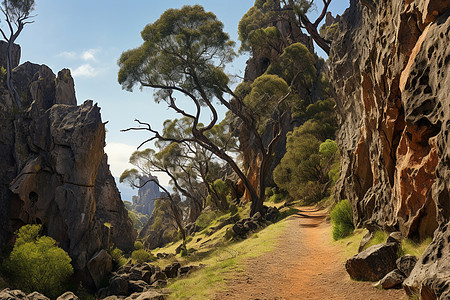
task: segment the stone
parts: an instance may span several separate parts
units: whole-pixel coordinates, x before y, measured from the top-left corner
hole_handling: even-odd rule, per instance
[[[175,262],[170,265],[166,266],[163,271],[165,274],[167,278],[173,278],[177,277],[178,273],[178,269],[179,270],[181,266],[179,262]]]
[[[128,293],[142,292],[148,288],[150,286],[145,281],[141,280],[130,280],[128,283]]]
[[[369,231],[363,237],[360,243],[358,250],[358,252],[361,252],[364,248],[370,241],[373,237],[373,232]]]
[[[195,266],[192,265],[188,266],[184,266],[179,269],[179,276],[183,276],[188,274],[189,273],[194,270],[196,270],[200,267],[199,266]]]
[[[405,279],[406,278],[403,273],[400,270],[396,269],[385,275],[380,281],[380,286],[384,289],[390,289],[401,285]]]
[[[233,232],[238,236],[242,237],[246,235],[247,231],[243,224],[237,223],[232,226],[232,228]]]
[[[41,294],[37,292],[34,292],[27,295],[28,300],[50,300],[50,298],[46,297],[47,296]]]
[[[417,257],[415,256],[410,255],[406,255],[397,259],[396,264],[398,269],[407,277],[409,277],[410,274],[414,267],[417,262]]]
[[[422,295],[422,299],[447,299],[443,295],[450,294],[450,221],[444,224],[441,224],[435,233],[432,243],[427,247],[422,255],[418,260],[410,274],[403,284],[403,287],[408,295]]]
[[[164,280],[164,282],[167,278],[166,274],[164,272],[160,272],[160,271],[152,275],[151,282],[154,283],[154,282],[160,280]]]
[[[10,290],[9,288],[3,289],[5,290],[0,291],[0,299],[5,300],[14,300],[19,299],[28,300],[27,296],[23,291],[17,290]]]
[[[110,280],[108,289],[110,295],[122,295],[126,296],[129,294],[128,291],[128,280],[126,277],[120,276],[115,276]]]
[[[249,220],[244,223],[244,228],[248,231],[253,231],[257,229],[258,228],[258,224],[255,221]]]
[[[166,286],[167,285],[167,281],[165,280],[160,279],[155,281],[151,284],[152,289],[153,288],[162,288]]]
[[[391,243],[387,243],[385,244],[381,244],[375,245],[359,253],[347,260],[345,267],[348,273],[352,279],[366,281],[376,281],[381,279],[388,273],[397,268],[396,265],[398,245]]]
[[[141,293],[135,293],[124,299],[129,300],[163,300],[167,299],[167,296],[157,291],[152,290]]]
[[[70,292],[65,292],[65,293],[58,297],[56,300],[79,300],[79,299],[74,293]]]
[[[269,207],[266,213],[265,218],[267,220],[272,222],[277,220],[279,214],[279,210],[275,207]]]
[[[102,249],[91,258],[87,264],[87,267],[97,289],[99,288],[107,276],[111,273],[112,267],[112,258],[106,250]]]
[[[400,245],[403,238],[402,235],[402,233],[397,231],[398,232],[394,232],[390,233],[388,237],[386,242],[389,243],[398,243],[396,244]]]

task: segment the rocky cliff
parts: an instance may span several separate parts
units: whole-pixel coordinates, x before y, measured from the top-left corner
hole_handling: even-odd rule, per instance
[[[419,240],[434,235],[433,241],[405,284],[409,292],[435,297],[448,292],[450,273],[449,257],[450,185],[450,145],[449,141],[450,113],[450,2],[440,0],[408,1],[351,0],[349,8],[339,20],[339,35],[333,42],[330,57],[330,64],[340,122],[339,143],[342,157],[341,176],[336,189],[338,199],[349,198],[353,205],[355,221],[360,225],[364,225],[371,230],[381,228],[390,231],[398,229],[407,237]]]
[[[76,270],[85,270],[87,262],[101,249],[113,244],[124,250],[132,249],[136,234],[109,169],[104,151],[105,139],[105,127],[101,119],[100,108],[89,99],[78,107],[75,96],[74,83],[69,70],[65,69],[59,72],[57,76],[45,65],[38,65],[27,62],[14,69],[14,83],[22,101],[23,113],[15,108],[3,81],[0,87],[0,170],[0,242],[2,246],[12,242],[14,231],[24,224],[35,223],[42,223],[46,234],[55,238],[61,247],[69,252]]]
[[[154,205],[154,200],[160,198],[161,194],[158,185],[154,182],[148,180],[153,179],[158,181],[158,177],[154,176],[152,178],[146,177],[141,178],[139,183],[142,187],[138,189],[138,194],[137,198],[133,198],[133,202],[132,209],[144,215],[151,216],[154,209],[155,203]]]

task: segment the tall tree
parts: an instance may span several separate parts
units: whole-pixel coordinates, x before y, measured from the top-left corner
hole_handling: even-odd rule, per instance
[[[254,117],[241,97],[233,92],[229,85],[229,77],[224,73],[225,64],[231,61],[235,55],[233,48],[234,43],[229,40],[229,36],[223,32],[223,25],[212,12],[207,12],[199,5],[194,6],[185,6],[180,9],[170,9],[163,13],[159,19],[153,23],[146,26],[141,34],[144,42],[140,47],[124,52],[118,62],[120,67],[118,80],[124,89],[131,90],[137,85],[156,89],[155,98],[156,102],[165,101],[169,107],[179,114],[192,120],[191,138],[179,138],[165,137],[155,130],[148,124],[140,122],[146,127],[133,128],[139,130],[147,130],[153,134],[145,143],[155,140],[178,142],[194,142],[227,162],[243,183],[249,195],[251,202],[251,214],[263,210],[264,191],[258,193],[233,157],[215,143],[207,134],[218,122],[218,113],[215,105],[217,101],[223,105],[242,121],[249,130],[254,133],[255,141],[259,146],[261,153],[266,153],[265,157],[270,158],[273,146],[266,147],[262,142]],[[179,105],[182,100],[190,102],[195,112],[188,112]],[[274,112],[291,94],[289,90],[286,95],[282,96],[273,106]],[[200,121],[200,115],[210,114],[210,122],[204,125]],[[278,129],[274,136],[275,143],[281,133]],[[181,101],[176,98],[177,94],[182,94]]]
[[[4,15],[9,31],[9,35],[0,27],[0,31],[3,37],[8,42],[7,51],[7,64],[6,68],[7,72],[7,85],[10,95],[15,101],[18,108],[21,109],[21,104],[19,96],[13,84],[12,67],[12,47],[15,41],[23,30],[25,24],[33,23],[33,21],[27,21],[34,16],[30,15],[35,7],[35,0],[3,0],[0,9]]]

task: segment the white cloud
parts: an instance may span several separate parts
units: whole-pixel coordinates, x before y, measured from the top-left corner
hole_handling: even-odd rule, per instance
[[[99,71],[93,67],[89,64],[84,64],[80,66],[73,71],[72,74],[75,77],[94,77],[98,75]]]
[[[108,156],[108,162],[113,176],[118,177],[122,174],[125,169],[133,168],[133,165],[129,164],[129,158],[134,151],[136,151],[136,147],[130,145],[119,143],[107,143],[105,150]]]
[[[61,53],[56,56],[61,57],[62,57],[66,59],[70,59],[72,60],[77,58],[78,56],[76,52],[69,52],[65,51]]]
[[[110,166],[110,169],[114,177],[120,177],[124,170],[134,168],[136,168],[128,162],[130,157],[133,152],[137,150],[135,146],[133,146],[121,143],[116,143],[112,142],[106,144],[105,151],[108,156],[108,162]],[[160,172],[155,172],[153,175],[158,177],[160,184],[167,187],[170,180],[170,178],[167,174]]]
[[[84,51],[81,56],[82,59],[86,61],[96,61],[96,57],[94,56],[101,50],[97,49],[91,49]]]

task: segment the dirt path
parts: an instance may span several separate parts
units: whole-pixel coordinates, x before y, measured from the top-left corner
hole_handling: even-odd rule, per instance
[[[345,270],[343,257],[340,253],[341,249],[331,243],[331,228],[324,211],[318,211],[312,207],[302,207],[300,212],[287,220],[289,229],[279,238],[275,251],[267,253],[260,257],[248,260],[245,271],[235,276],[227,282],[227,291],[216,296],[216,299],[346,299],[374,300],[379,299],[408,299],[402,290],[379,290],[372,287],[372,283],[352,281]]]

